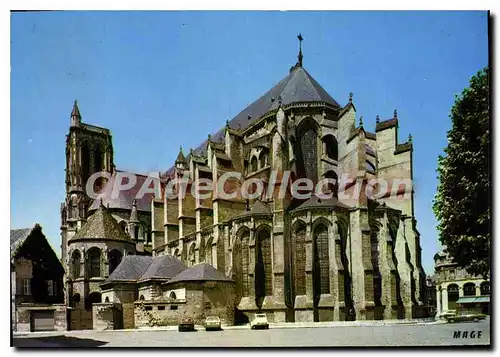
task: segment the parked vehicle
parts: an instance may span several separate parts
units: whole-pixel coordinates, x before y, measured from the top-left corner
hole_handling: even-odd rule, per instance
[[[267,319],[267,315],[263,313],[258,313],[260,314],[255,314],[250,324],[251,324],[251,329],[259,329],[257,328],[267,329],[269,328],[269,324]]]
[[[217,316],[208,316],[205,320],[204,326],[205,324],[205,330],[221,330],[221,321],[219,317]]]
[[[483,320],[485,319],[487,315],[476,313],[465,313],[461,314],[449,315],[445,316],[445,320],[446,319],[448,323],[460,322],[471,321],[475,321]]]
[[[194,322],[194,320],[190,318],[184,318],[180,323],[178,327],[178,330],[182,332],[183,331],[195,331]]]

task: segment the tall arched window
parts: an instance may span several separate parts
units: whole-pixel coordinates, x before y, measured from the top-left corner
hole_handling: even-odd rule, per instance
[[[81,157],[82,177],[82,184],[85,188],[85,186],[90,175],[90,153],[87,144],[84,144],[81,148]]]
[[[260,229],[257,234],[257,242],[256,246],[257,250],[257,260],[255,270],[255,284],[256,304],[260,309],[265,296],[272,296],[273,292],[272,285],[272,259],[270,229],[266,227]]]
[[[256,172],[258,169],[258,162],[256,157],[254,155],[251,160],[251,172]]]
[[[249,296],[249,253],[248,242],[250,231],[246,228],[242,228],[237,234],[234,244],[233,251],[233,278],[236,283],[236,292],[237,300],[245,296]]]
[[[169,298],[175,300],[177,298],[175,293],[173,290],[171,293],[170,291]]]
[[[72,277],[75,279],[79,278],[80,276],[81,259],[81,255],[79,251],[77,250],[75,250],[72,254],[71,259],[71,263]]]
[[[322,294],[330,294],[329,258],[328,237],[328,227],[323,223],[319,223],[314,230],[314,255],[313,278],[313,288],[315,297],[318,298]]]
[[[475,296],[476,294],[476,287],[474,283],[467,283],[463,285],[464,292],[464,296]]]
[[[88,273],[89,277],[100,277],[101,275],[101,251],[97,248],[93,247],[95,248],[91,248],[88,252],[88,257],[87,261]]]
[[[108,258],[109,274],[111,274],[117,267],[120,263],[122,259],[122,254],[118,250],[114,249],[108,253]]]
[[[338,146],[337,141],[333,135],[327,135],[322,139],[323,143],[323,151],[327,156],[329,158],[333,160],[338,160]]]
[[[298,130],[299,133],[297,159],[297,166],[299,177],[306,177],[312,180],[315,185],[318,178],[318,165],[317,148],[318,144],[316,127],[313,120],[311,119],[301,124]]]
[[[294,228],[293,233],[292,239],[293,249],[293,262],[292,260],[294,277],[293,276],[295,295],[306,295],[306,283],[305,264],[306,260],[305,243],[306,227],[304,223],[298,222]]]

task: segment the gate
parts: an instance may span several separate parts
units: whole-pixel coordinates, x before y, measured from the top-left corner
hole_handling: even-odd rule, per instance
[[[93,329],[92,310],[87,310],[79,308],[73,308],[68,311],[69,317],[69,330],[86,330]]]

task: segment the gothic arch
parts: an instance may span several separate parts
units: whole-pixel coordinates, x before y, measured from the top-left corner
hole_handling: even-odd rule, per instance
[[[320,129],[316,121],[309,117],[301,120],[297,127],[297,158],[296,156],[297,172],[299,177],[306,177],[312,180],[315,185],[318,180],[318,169],[319,165],[318,144],[318,135]]]
[[[100,249],[96,247],[91,247],[87,252],[87,257],[86,262],[88,277],[92,278],[93,277],[101,277],[101,251]]]
[[[323,153],[329,158],[333,160],[338,161],[338,144],[336,139],[334,135],[332,134],[327,134],[322,138],[323,148]]]
[[[92,305],[95,303],[100,303],[102,302],[102,298],[101,293],[97,292],[93,292],[89,294],[85,300],[85,309],[87,310],[92,309]]]
[[[306,259],[306,252],[305,243],[306,231],[307,227],[305,222],[301,220],[297,220],[292,227],[292,252],[293,256],[292,263],[293,279],[292,277],[293,285],[294,296],[306,294],[306,275],[305,271]]]
[[[71,255],[71,275],[73,279],[78,279],[81,275],[81,254],[79,250],[74,250]]]
[[[256,303],[259,308],[261,308],[265,296],[272,296],[273,292],[272,282],[273,280],[272,257],[271,227],[268,225],[262,225],[257,228],[256,233],[256,255],[257,257],[255,271],[255,289]]]
[[[242,226],[237,232],[232,253],[233,271],[233,278],[236,283],[236,302],[242,297],[249,296],[250,292],[249,281],[249,270],[250,258],[249,247],[250,231],[248,227]]]
[[[316,305],[319,301],[320,294],[330,294],[329,251],[329,236],[330,224],[325,218],[318,218],[313,224],[312,232],[313,238],[313,286],[314,298]]]
[[[330,229],[331,225],[331,221],[328,218],[324,217],[318,217],[312,222],[311,231],[312,232],[314,232],[317,226],[322,224],[326,226],[327,230]]]

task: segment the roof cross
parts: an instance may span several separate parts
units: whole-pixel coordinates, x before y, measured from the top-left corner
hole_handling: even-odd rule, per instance
[[[298,67],[302,67],[303,59],[302,51],[301,46],[301,44],[303,40],[303,38],[299,32],[299,35],[297,37],[299,41],[299,49],[298,60],[298,64],[297,62]]]

